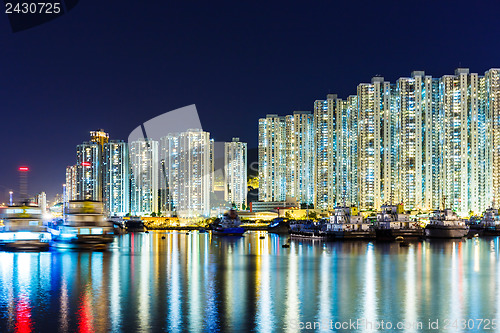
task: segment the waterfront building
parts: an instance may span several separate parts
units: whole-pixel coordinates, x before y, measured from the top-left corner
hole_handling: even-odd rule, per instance
[[[337,134],[337,124],[336,120],[337,114],[336,110],[338,105],[336,94],[328,94],[326,100],[316,100],[314,103],[314,119],[315,141],[315,161],[314,170],[315,194],[314,207],[320,209],[333,209],[336,205],[337,179],[336,175]]]
[[[286,196],[294,198],[298,202],[304,204],[313,204],[314,202],[314,140],[314,125],[313,114],[309,111],[296,111],[291,115],[285,116],[285,161],[286,165],[285,172],[285,176]]]
[[[209,133],[198,129],[191,129],[185,132],[170,134],[161,139],[161,143],[160,156],[162,172],[161,178],[162,194],[163,192],[161,205],[166,213],[173,213],[181,217],[189,218],[210,215],[210,196],[212,192],[213,180],[213,162],[211,162],[213,142],[209,137]]]
[[[284,201],[286,198],[286,165],[285,144],[286,140],[285,123],[284,117],[281,117],[275,114],[269,114],[264,118],[259,119],[258,159],[259,161],[259,201]]]
[[[127,142],[119,140],[115,141],[113,140],[103,144],[103,201],[105,213],[111,216],[123,216],[130,212],[130,179],[129,150]]]
[[[379,209],[382,203],[397,201],[399,196],[398,184],[394,181],[399,178],[398,169],[390,167],[398,160],[397,152],[392,149],[398,145],[396,134],[398,116],[394,101],[394,87],[382,77],[373,77],[371,83],[360,83],[357,90],[359,119],[358,154],[358,161],[359,203],[360,209],[367,210]]]
[[[225,150],[224,155],[224,199],[234,205],[238,209],[240,210],[247,206],[247,143],[241,142],[240,143],[239,138],[233,138],[231,142],[227,142],[223,145]]]
[[[67,203],[70,200],[76,200],[77,196],[77,167],[78,166],[74,165],[72,166],[68,166],[66,169],[66,177],[65,190],[66,192],[64,201]]]
[[[337,189],[335,196],[337,201],[336,205],[348,206],[357,205],[358,199],[358,172],[357,168],[358,164],[358,115],[357,96],[350,96],[345,100],[337,99],[336,118],[337,120],[335,129],[337,141],[336,145],[338,149],[336,168],[335,170]]]
[[[85,142],[77,146],[76,182],[76,194],[75,196],[76,200],[89,200],[102,201],[102,183],[101,160],[101,152],[102,148],[100,144],[93,142]]]
[[[159,169],[158,156],[158,142],[150,139],[141,139],[129,143],[129,152],[131,175],[131,191],[130,198],[131,206],[130,210],[132,215],[144,215],[158,212],[158,173]]]
[[[484,131],[487,137],[485,149],[486,149],[485,157],[487,166],[485,174],[486,182],[486,204],[491,203],[494,208],[498,208],[500,201],[500,69],[496,68],[492,68],[485,73],[484,84],[481,90],[483,96],[482,100],[485,118],[486,117]]]

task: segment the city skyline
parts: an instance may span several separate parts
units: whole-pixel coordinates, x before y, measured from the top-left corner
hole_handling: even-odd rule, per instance
[[[295,110],[311,110],[311,100],[322,99],[330,92],[346,99],[359,82],[369,82],[371,77],[381,73],[390,83],[414,70],[423,70],[437,78],[450,73],[457,67],[468,67],[475,72],[482,73],[496,64],[500,49],[492,40],[496,39],[497,3],[488,3],[471,9],[469,2],[435,3],[431,7],[416,3],[365,3],[362,10],[354,3],[320,2],[309,4],[291,2],[284,8],[281,4],[225,3],[223,11],[209,3],[156,3],[148,5],[149,11],[138,11],[134,2],[124,1],[119,14],[111,3],[102,3],[98,15],[90,4],[83,2],[59,19],[23,32],[11,34],[6,15],[0,16],[0,36],[6,50],[2,58],[5,65],[1,76],[2,124],[8,124],[0,134],[3,155],[10,158],[0,168],[0,201],[8,201],[8,191],[17,189],[17,166],[31,165],[29,177],[32,192],[46,191],[50,199],[62,190],[64,167],[71,164],[74,147],[89,129],[104,128],[118,138],[125,138],[132,129],[159,114],[186,105],[197,104],[205,131],[213,133],[215,141],[228,142],[235,136],[248,143],[249,150],[257,147],[256,120],[266,114],[288,114]],[[467,22],[467,31],[458,35],[455,30],[455,22]],[[368,32],[376,28],[387,33],[381,40]],[[341,14],[333,18],[320,16],[334,11]],[[409,24],[409,18],[415,18],[415,23]]]
[[[327,99],[314,101],[314,126],[305,131],[295,128],[291,131],[290,121],[300,113],[295,111],[292,117],[270,114],[259,120],[259,201],[283,201],[289,196],[297,198],[300,203],[308,203],[294,193],[293,185],[297,180],[293,172],[296,159],[301,163],[314,156],[314,170],[302,167],[306,172],[299,180],[309,183],[308,177],[314,175],[314,204],[316,208],[331,210],[337,206],[353,205],[363,210],[379,210],[383,204],[403,203],[406,210],[428,211],[448,207],[465,217],[471,213],[478,215],[490,207],[495,207],[500,196],[498,182],[500,170],[499,122],[500,112],[500,69],[488,69],[483,76],[470,72],[468,68],[457,68],[455,74],[434,78],[423,71],[413,71],[410,77],[401,77],[392,83],[379,76],[372,78],[371,83],[358,83],[357,93],[343,100],[332,94],[327,95]],[[289,148],[307,137],[315,137],[314,147],[294,149]]]
[[[259,147],[260,192],[259,201],[285,201],[288,195],[301,203],[314,204],[319,209],[330,209],[339,204],[358,206],[362,209],[378,209],[384,203],[403,202],[407,209],[428,210],[439,208],[444,198],[450,202],[449,206],[464,214],[470,211],[479,214],[493,204],[498,187],[495,182],[498,177],[498,157],[492,153],[497,135],[492,122],[498,108],[495,96],[498,86],[498,69],[489,69],[484,76],[469,72],[468,68],[457,68],[455,74],[434,78],[423,71],[413,71],[410,77],[401,77],[392,83],[379,76],[372,78],[372,83],[360,83],[357,87],[357,95],[351,95],[343,100],[330,93],[325,100],[315,100],[312,111],[294,111],[292,115],[282,116],[270,114],[259,120],[259,141],[263,140],[261,131],[266,130],[262,121],[269,118],[275,122],[270,127],[273,134],[266,133],[281,143],[279,161],[269,173],[280,174],[278,182],[270,181],[274,189],[266,190],[265,164],[266,153]],[[102,159],[109,137],[102,131],[91,131],[91,140],[77,146],[77,164],[66,170],[66,189],[71,199],[75,190],[78,197],[96,200],[106,200],[103,188],[99,184],[106,183]],[[144,210],[136,208],[130,211],[140,215],[152,211],[166,211],[160,204]],[[374,137],[364,144],[362,133],[371,132],[367,128],[374,130]],[[462,144],[457,145],[454,138],[455,128],[460,129]],[[134,181],[132,176],[131,193],[141,192],[142,185],[134,190]],[[364,167],[358,163],[366,158],[373,167]],[[125,201],[131,200],[133,208],[138,206],[132,195],[130,199],[122,197]],[[453,188],[457,178],[461,179],[459,190]],[[152,202],[157,202],[162,193],[153,195]],[[456,157],[463,161],[455,166],[452,161]],[[157,175],[152,183],[162,186]],[[155,165],[167,159],[156,157]],[[316,141],[333,148],[324,149]],[[75,184],[71,182],[71,176],[79,180]],[[446,120],[455,118],[446,126]],[[360,192],[360,185],[367,189]],[[322,161],[322,152],[327,153]]]

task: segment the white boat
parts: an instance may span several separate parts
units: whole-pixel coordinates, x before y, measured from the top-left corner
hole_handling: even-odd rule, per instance
[[[381,210],[377,215],[377,221],[374,226],[377,240],[385,240],[389,241],[394,240],[398,237],[403,237],[403,239],[412,238],[419,238],[424,236],[424,230],[417,222],[410,219],[410,215],[404,213],[403,204],[397,205],[382,205]]]
[[[469,230],[469,228],[463,219],[459,218],[457,214],[450,209],[445,209],[443,210],[435,210],[432,214],[429,222],[425,228],[425,236],[429,238],[461,238],[466,236]]]
[[[21,205],[23,206],[0,207],[0,247],[12,250],[48,250],[51,236],[43,224],[41,209],[36,206]]]
[[[371,239],[375,238],[375,233],[371,226],[358,211],[357,207],[336,207],[334,211],[334,215],[330,216],[330,220],[326,227],[326,231],[328,238],[337,239]]]
[[[49,229],[53,236],[53,240],[52,244],[57,247],[84,248],[103,248],[113,241],[114,237],[114,233],[113,224],[104,218],[102,202],[94,201],[69,201],[68,209],[65,215],[64,223],[60,224],[52,225]]]

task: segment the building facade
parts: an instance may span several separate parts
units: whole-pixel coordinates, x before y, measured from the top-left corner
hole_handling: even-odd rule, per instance
[[[246,209],[247,203],[247,195],[248,191],[247,184],[247,143],[241,142],[240,143],[239,138],[233,138],[231,142],[226,142],[224,146],[225,151],[224,156],[224,199],[238,209]]]
[[[210,196],[212,192],[213,178],[213,164],[211,160],[213,143],[209,136],[209,133],[198,129],[193,129],[182,133],[170,134],[161,139],[161,146],[160,165],[162,172],[162,190],[163,196],[161,205],[163,206],[166,212],[175,214],[181,217],[187,218],[203,216],[209,216],[211,211],[210,202]]]
[[[143,139],[135,141],[129,143],[129,153],[131,174],[130,177],[130,198],[131,206],[130,211],[132,215],[148,215],[153,213],[157,214],[159,210],[158,201],[158,190],[159,180],[158,173],[159,169],[158,156],[158,142],[150,139]]]
[[[104,209],[107,214],[113,216],[124,216],[130,212],[130,177],[129,154],[128,144],[123,141],[111,141],[103,144],[103,199]]]
[[[89,200],[102,201],[102,183],[101,160],[102,147],[100,144],[92,142],[85,142],[77,146],[76,182],[76,195],[74,196],[76,200]]]

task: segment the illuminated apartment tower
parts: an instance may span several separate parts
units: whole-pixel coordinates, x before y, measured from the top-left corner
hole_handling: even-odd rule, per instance
[[[443,159],[442,153],[443,139],[443,124],[442,113],[440,109],[439,79],[429,76],[425,76],[423,80],[424,84],[422,101],[424,104],[425,119],[424,132],[424,175],[425,179],[424,200],[424,210],[432,210],[439,209],[442,199],[442,183],[441,174]]]
[[[178,205],[179,197],[179,192],[176,186],[174,189],[174,184],[178,184],[179,164],[179,136],[170,134],[169,135],[160,139],[159,156],[159,174],[160,212],[165,215],[172,215]]]
[[[129,153],[131,173],[131,192],[130,196],[131,208],[131,214],[136,215],[144,215],[158,212],[158,173],[159,169],[158,158],[158,142],[150,139],[143,139],[129,143]]]
[[[314,103],[314,117],[315,139],[315,162],[314,171],[315,193],[314,207],[318,209],[331,209],[335,208],[337,202],[336,193],[336,172],[337,134],[336,130],[337,126],[336,116],[337,118],[337,95],[333,94],[328,94],[326,100],[316,100]]]
[[[486,147],[487,151],[486,159],[488,167],[485,172],[486,182],[486,200],[487,204],[491,204],[497,209],[500,205],[500,69],[489,69],[485,74],[482,92],[483,96],[483,106],[487,121],[486,120],[485,132],[488,138]]]
[[[487,171],[484,167],[486,161],[485,122],[484,109],[480,108],[480,90],[482,78],[475,73],[469,73],[468,69],[458,68],[454,76],[448,75],[442,77],[440,83],[441,109],[443,120],[443,163],[442,178],[443,194],[446,205],[456,210],[460,215],[465,216],[471,211],[477,214],[482,212],[487,207],[486,188],[486,178]]]
[[[285,170],[286,166],[285,145],[286,140],[285,133],[285,119],[274,114],[269,114],[264,118],[259,119],[259,150],[258,154],[259,166],[259,201],[284,201],[286,198],[286,174]]]
[[[103,202],[106,213],[111,216],[123,216],[130,212],[130,183],[129,151],[127,143],[120,141],[111,141],[103,144]]]
[[[337,99],[336,116],[337,121],[336,125],[337,148],[338,148],[336,168],[335,174],[336,176],[337,191],[336,192],[337,204],[345,206],[358,205],[358,172],[357,168],[358,160],[358,115],[357,96],[350,96],[345,100]]]
[[[231,142],[225,142],[224,164],[225,172],[224,182],[225,200],[235,205],[237,209],[241,209],[247,205],[247,143],[241,142],[240,143],[239,138],[233,138]]]
[[[358,110],[359,114],[358,159],[358,173],[359,201],[360,209],[379,209],[382,203],[399,202],[399,189],[396,181],[399,177],[397,168],[393,167],[398,159],[397,143],[398,123],[398,114],[395,99],[395,87],[381,77],[374,77],[371,84],[365,83],[358,85]]]
[[[298,203],[309,204],[314,204],[314,122],[312,113],[309,111],[296,111],[291,115],[285,116],[285,158],[286,164],[285,171],[286,197],[295,198]]]
[[[92,142],[85,142],[77,146],[76,184],[76,193],[75,200],[91,200],[100,201],[102,200],[101,155],[101,150],[102,148],[100,144]]]
[[[66,169],[66,192],[65,201],[67,202],[70,200],[76,200],[77,196],[77,167],[78,166],[74,165],[72,166],[68,166]]]
[[[191,217],[208,216],[210,213],[210,195],[212,191],[212,181],[213,165],[211,161],[213,142],[209,137],[209,133],[198,129],[192,129],[185,132],[176,134],[171,134],[161,139],[161,154],[160,158],[162,162],[160,166],[162,173],[163,171],[161,185],[165,189],[162,201],[162,205],[165,209],[176,213],[182,217]]]
[[[397,92],[399,101],[400,129],[399,145],[400,149],[400,181],[400,197],[406,209],[430,209],[439,199],[438,195],[433,201],[433,183],[439,182],[439,178],[433,177],[432,167],[440,164],[433,164],[432,155],[438,156],[438,152],[434,151],[435,147],[430,144],[434,138],[439,140],[438,136],[433,137],[433,133],[439,133],[440,129],[436,101],[437,81],[433,80],[422,71],[414,71],[411,78],[400,78],[397,82]]]

